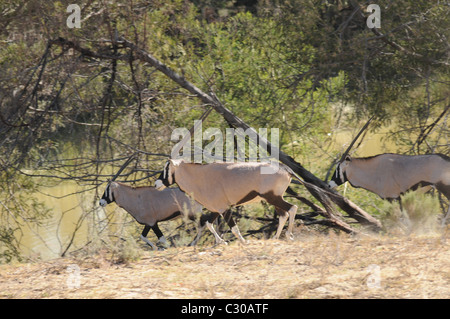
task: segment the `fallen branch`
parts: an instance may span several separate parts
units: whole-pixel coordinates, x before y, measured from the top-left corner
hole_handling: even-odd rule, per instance
[[[113,59],[124,60],[129,59],[133,56],[133,59],[138,59],[149,64],[164,74],[182,87],[202,100],[203,103],[209,105],[225,119],[230,126],[250,131],[257,136],[260,146],[264,148],[270,153],[274,150],[278,154],[270,154],[273,156],[277,156],[279,160],[290,168],[302,178],[301,182],[314,197],[321,202],[325,209],[320,210],[328,220],[329,223],[347,232],[352,233],[356,231],[338,217],[331,204],[333,202],[361,224],[367,226],[376,231],[381,230],[381,223],[362,209],[335,191],[329,189],[327,184],[306,169],[291,157],[272,145],[266,139],[262,137],[251,127],[234,114],[227,108],[212,94],[207,94],[193,84],[161,62],[149,53],[122,37],[118,37],[116,44],[129,49],[133,51],[133,55],[103,55],[83,48],[79,45],[61,38],[59,38],[51,43],[68,46],[88,56],[103,59]]]
[[[329,208],[324,199],[328,198],[336,204],[359,222],[364,225],[370,226],[374,230],[381,230],[381,223],[366,212],[350,201],[340,195],[335,191],[329,190],[328,185],[323,181],[304,168],[301,164],[297,162],[291,157],[280,150],[274,147],[265,139],[260,136],[257,132],[229,110],[214,96],[205,93],[193,84],[158,60],[150,54],[121,36],[118,40],[120,44],[132,50],[137,58],[148,63],[170,78],[182,87],[198,97],[206,104],[211,105],[233,128],[241,128],[245,130],[249,129],[256,135],[261,146],[269,151],[275,149],[279,154],[271,154],[272,156],[277,155],[280,161],[289,167],[302,178],[308,191],[323,204],[327,212],[331,222],[336,223],[340,227],[345,228],[347,232],[355,232],[346,223],[337,218]]]

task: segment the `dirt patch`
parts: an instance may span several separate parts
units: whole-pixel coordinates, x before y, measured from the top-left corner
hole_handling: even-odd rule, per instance
[[[128,264],[113,265],[103,255],[81,259],[62,258],[46,262],[0,266],[0,298],[284,298],[448,298],[450,294],[450,258],[448,234],[425,237],[400,237],[329,235],[299,233],[294,241],[274,240],[252,240],[246,245],[235,243],[213,247],[191,247],[171,248],[164,251],[145,251],[139,260]]]

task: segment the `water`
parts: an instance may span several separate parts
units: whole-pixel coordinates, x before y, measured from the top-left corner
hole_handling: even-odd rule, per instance
[[[22,227],[21,248],[23,255],[32,258],[50,259],[61,256],[69,243],[76,229],[76,234],[74,238],[73,247],[76,247],[85,242],[87,237],[87,227],[83,222],[77,231],[77,223],[80,221],[86,208],[84,203],[88,194],[86,193],[78,193],[81,189],[75,182],[62,182],[58,186],[48,187],[41,187],[39,192],[33,196],[43,203],[51,212],[51,216],[42,222],[43,226],[37,227],[28,224]]]

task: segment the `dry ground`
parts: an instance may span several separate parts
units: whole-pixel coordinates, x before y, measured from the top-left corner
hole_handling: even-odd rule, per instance
[[[213,247],[191,247],[171,248],[164,251],[144,251],[139,260],[123,264],[113,264],[104,256],[77,258],[63,258],[45,262],[0,266],[0,298],[7,298],[450,298],[450,258],[448,234],[423,237],[409,237],[326,235],[299,232],[293,242],[281,240],[252,240],[245,246],[238,243]]]

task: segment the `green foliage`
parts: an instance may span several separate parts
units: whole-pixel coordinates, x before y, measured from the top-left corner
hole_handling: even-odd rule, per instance
[[[197,98],[190,95],[161,73],[138,60],[127,61],[130,52],[113,42],[116,32],[152,54],[206,92],[214,92],[224,105],[254,128],[280,128],[281,148],[321,178],[342,146],[332,144],[331,134],[338,128],[354,130],[364,118],[376,114],[380,124],[393,125],[391,137],[397,148],[388,151],[411,153],[439,152],[449,154],[449,131],[447,107],[449,103],[448,32],[449,7],[440,1],[378,1],[382,11],[380,35],[366,27],[365,2],[296,0],[246,2],[230,1],[141,0],[133,1],[78,1],[82,11],[82,27],[71,29],[66,26],[68,0],[55,1],[15,0],[0,3],[0,207],[2,251],[7,256],[17,255],[17,244],[10,239],[20,233],[20,222],[11,222],[10,218],[35,223],[45,219],[47,209],[30,200],[28,195],[36,191],[37,181],[24,174],[46,176],[50,179],[71,179],[87,187],[98,186],[113,174],[132,151],[143,151],[122,177],[149,184],[145,177],[161,169],[162,162],[173,146],[169,136],[175,127],[190,127],[204,110]],[[365,191],[348,189],[349,197],[376,216],[381,201]],[[92,58],[68,47],[48,44],[60,36],[98,54],[111,57],[118,55],[122,59]],[[227,125],[218,114],[211,114],[202,126],[226,129]],[[264,217],[267,211],[255,213]]]
[[[35,182],[25,176],[16,176],[12,179],[8,173],[0,172],[0,209],[0,263],[22,260],[20,243],[20,239],[23,235],[23,230],[26,226],[35,228],[44,224],[51,215],[51,211],[42,203],[33,197],[37,190],[37,186]]]
[[[20,261],[22,260],[18,242],[15,236],[15,229],[1,225],[0,228],[0,264],[4,263],[8,263],[15,260]]]

